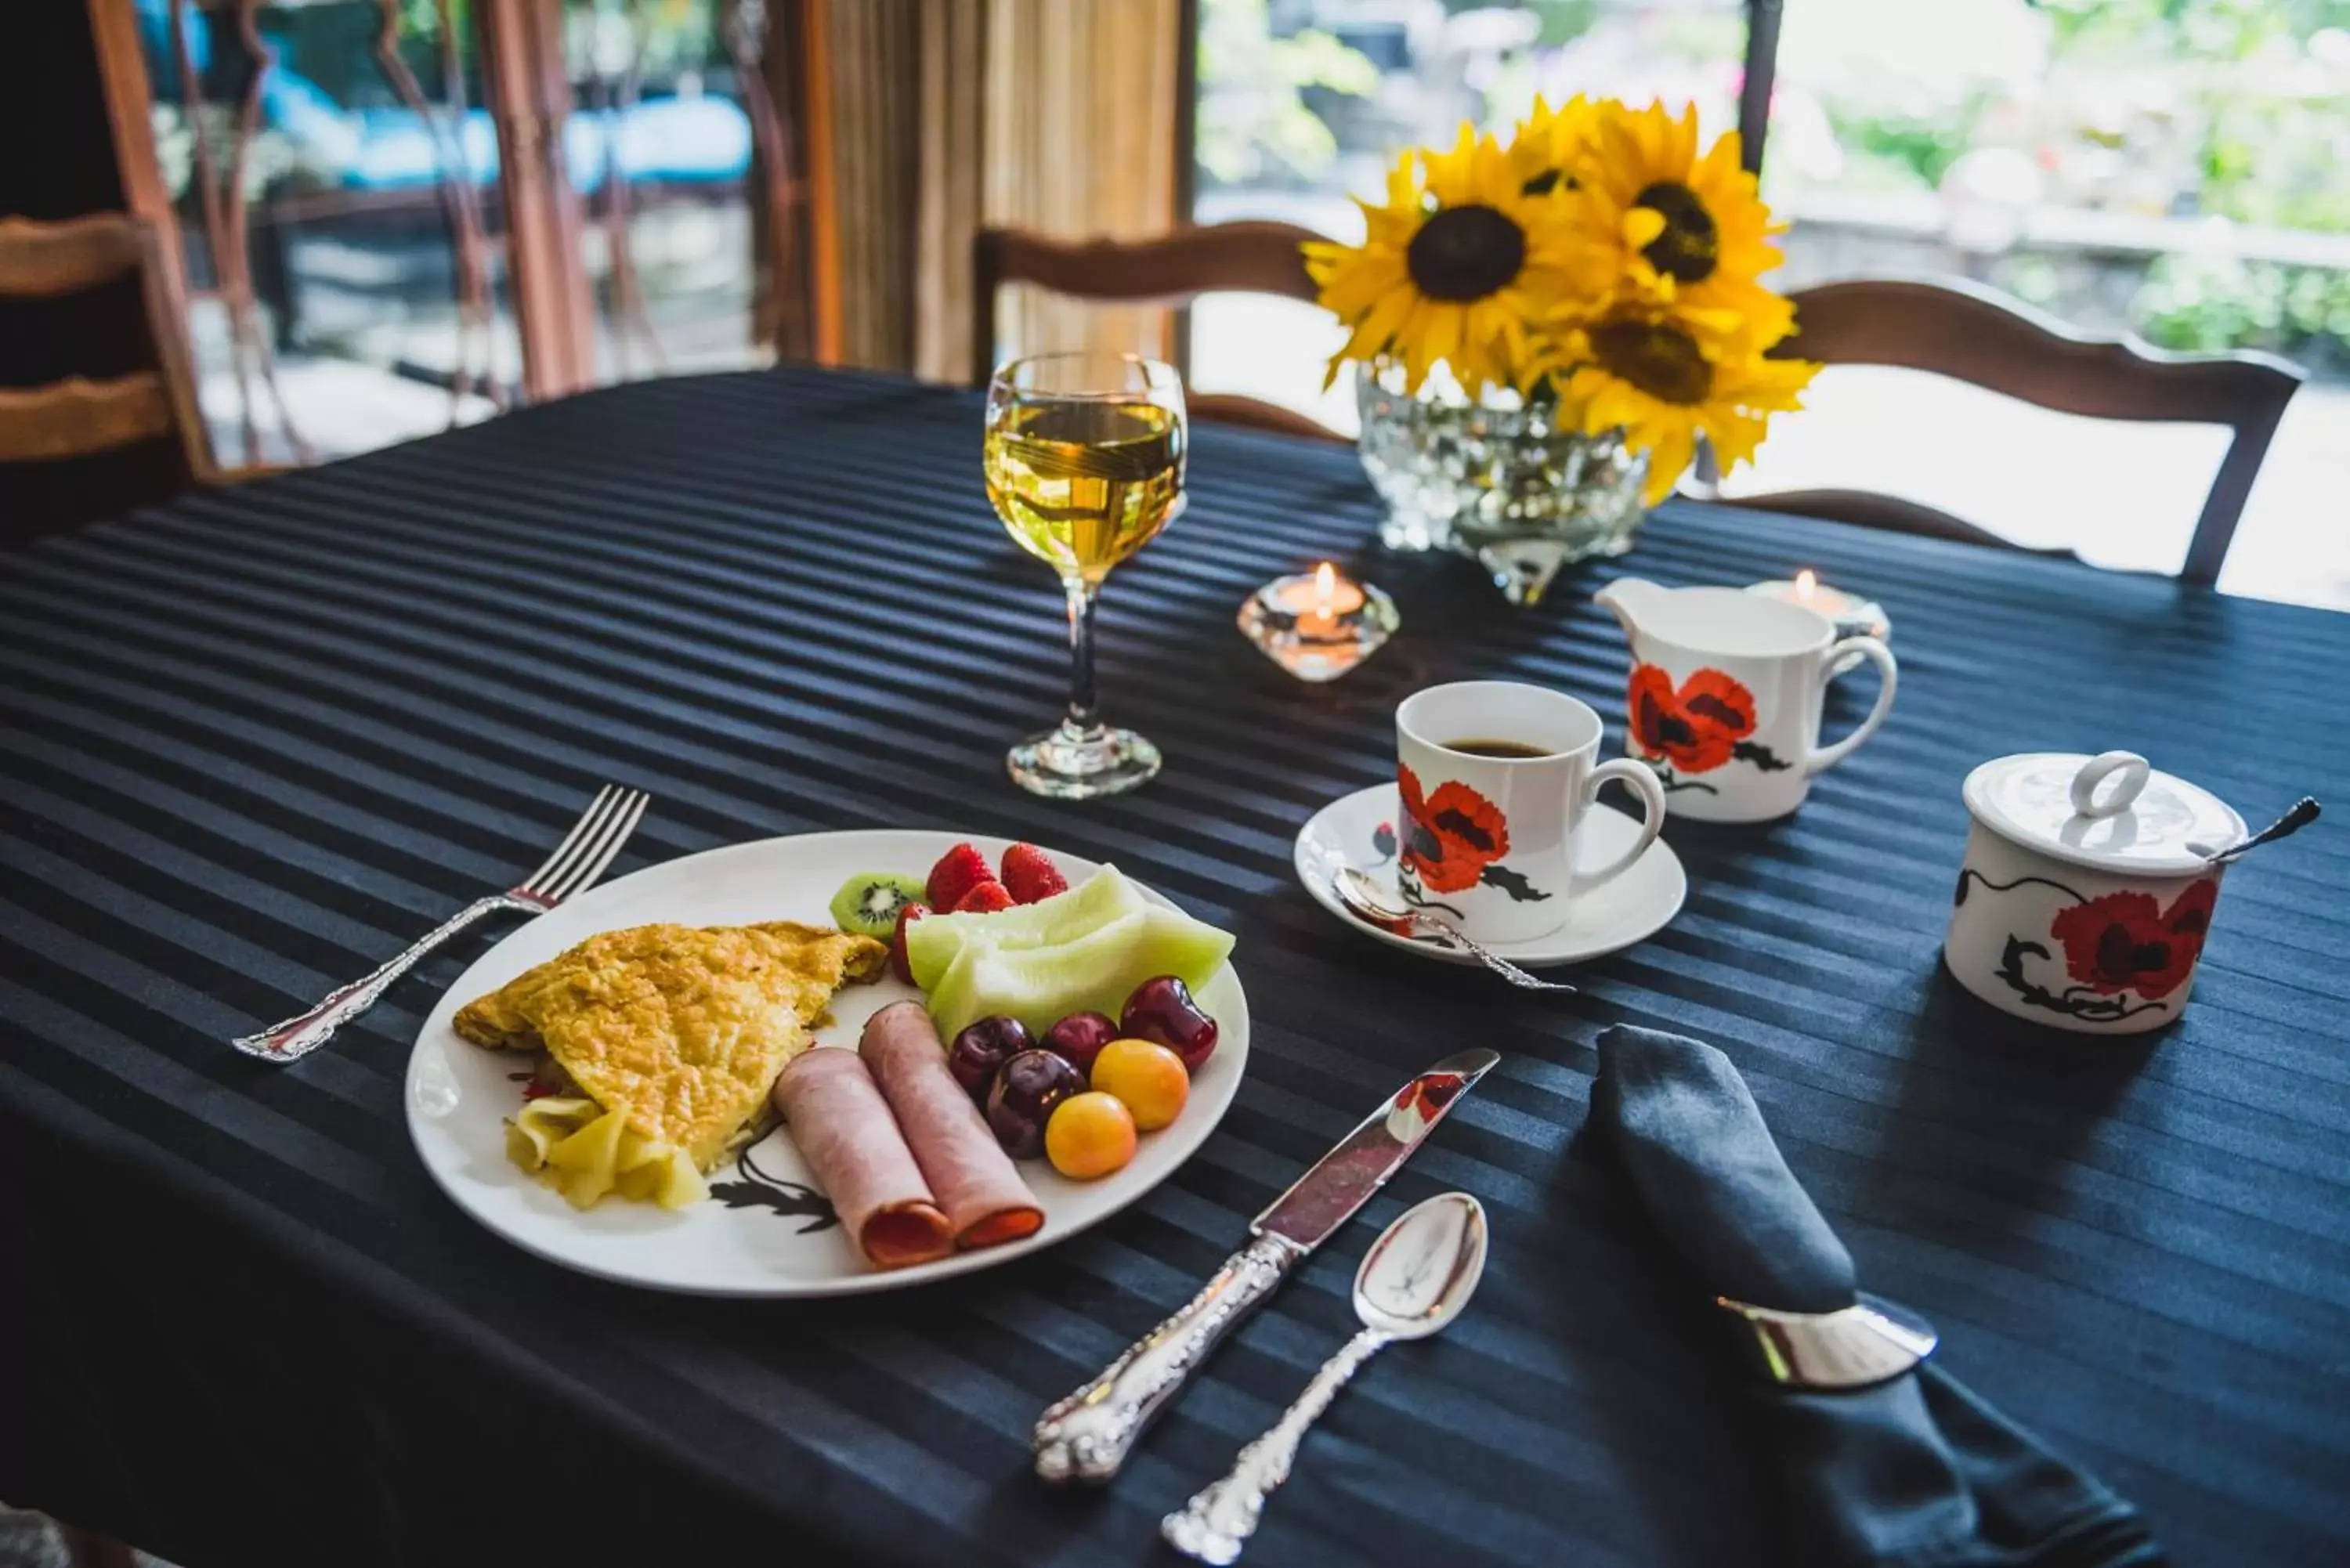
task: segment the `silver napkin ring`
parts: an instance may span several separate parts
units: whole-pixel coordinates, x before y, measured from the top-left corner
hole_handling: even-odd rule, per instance
[[[1891,1302],[1862,1294],[1851,1306],[1824,1314],[1804,1314],[1762,1307],[1718,1296],[1715,1304],[1741,1319],[1745,1331],[1739,1335],[1766,1377],[1782,1386],[1821,1390],[1848,1389],[1877,1384],[1908,1372],[1929,1355],[1938,1344],[1938,1334],[1929,1321]]]

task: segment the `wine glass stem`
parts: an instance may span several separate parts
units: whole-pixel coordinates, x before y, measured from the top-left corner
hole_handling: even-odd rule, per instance
[[[1098,726],[1095,668],[1095,621],[1098,585],[1073,576],[1066,581],[1072,664],[1068,707],[1064,728],[1073,733],[1088,733]]]

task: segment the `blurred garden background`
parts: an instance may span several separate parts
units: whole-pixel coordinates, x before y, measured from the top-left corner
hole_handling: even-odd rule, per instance
[[[1854,276],[1963,275],[2009,291],[2092,333],[2129,331],[2172,350],[2273,349],[2314,373],[2278,431],[2221,583],[2227,590],[2350,607],[2350,0],[1198,0],[1193,217],[1278,217],[1345,239],[1361,233],[1353,194],[1375,195],[1402,148],[1451,143],[1462,120],[1505,131],[1539,92],[1696,105],[1709,136],[1735,127],[1748,78],[1770,82],[1760,175],[1788,234],[1783,286]],[[265,55],[248,155],[226,166],[257,57],[225,13],[172,0],[136,0],[160,159],[189,250],[191,337],[217,448],[274,462],[344,454],[490,415],[525,397],[511,275],[509,180],[486,99],[474,5],[456,0],[263,0],[253,34]],[[764,207],[752,194],[754,125],[742,73],[761,29],[783,36],[788,7],[761,0],[560,0],[560,166],[579,203],[578,261],[594,297],[591,382],[768,362],[778,337],[760,282]],[[1907,494],[2030,544],[2064,545],[2103,565],[2175,570],[2225,439],[2221,431],[2075,421],[1911,371],[1834,368],[1731,489],[1857,488]],[[1218,296],[1191,310],[1189,373],[1201,389],[1249,392],[1353,428],[1350,389],[1322,389],[1324,363],[1341,334],[1321,311],[1292,301]],[[213,235],[241,234],[250,296],[219,287]],[[214,211],[234,184],[247,212]]]
[[[1350,195],[1376,196],[1399,149],[1451,141],[1462,119],[1504,131],[1539,92],[1555,101],[1576,92],[1696,106],[1709,136],[1735,127],[1752,27],[1773,72],[1761,169],[1764,195],[1789,223],[1783,287],[1848,276],[1964,275],[2009,291],[2091,332],[2131,331],[2168,349],[2273,349],[2312,371],[2272,449],[2221,586],[2266,597],[2350,606],[2350,0],[1547,0],[1502,6],[1448,0],[1201,0],[1196,218],[1278,217],[1351,240],[1362,226]],[[1747,489],[1835,485],[1908,493],[2031,544],[2064,545],[2106,565],[2174,569],[2225,438],[2217,429],[2117,426],[2049,414],[1916,372],[1837,368],[1822,376],[1807,410],[1779,424]],[[1347,389],[1320,390],[1321,363],[1339,334],[1310,307],[1225,296],[1194,309],[1191,374],[1201,387],[1250,391],[1352,428]]]

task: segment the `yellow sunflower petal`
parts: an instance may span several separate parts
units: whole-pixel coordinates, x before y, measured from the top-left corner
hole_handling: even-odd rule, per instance
[[[1642,250],[1662,234],[1668,225],[1665,214],[1652,208],[1632,206],[1623,212],[1619,226],[1626,249],[1636,251]]]
[[[1649,467],[1643,491],[1643,504],[1653,507],[1668,498],[1693,459],[1694,444],[1692,436],[1686,431],[1676,431],[1666,436],[1648,451]]]

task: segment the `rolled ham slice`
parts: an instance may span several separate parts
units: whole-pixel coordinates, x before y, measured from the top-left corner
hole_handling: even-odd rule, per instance
[[[965,1090],[951,1074],[939,1034],[927,1011],[919,1003],[900,1002],[874,1015],[863,1031],[859,1049],[950,1225],[957,1248],[967,1250],[1002,1243],[1032,1235],[1043,1226],[1044,1213]]]
[[[955,1249],[954,1231],[940,1208],[866,1063],[856,1054],[834,1046],[808,1049],[786,1066],[774,1085],[773,1099],[806,1162],[836,1210],[847,1233],[869,1263],[879,1269],[899,1268],[946,1257]]]

